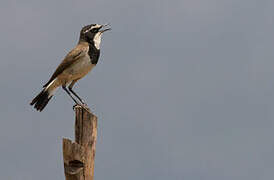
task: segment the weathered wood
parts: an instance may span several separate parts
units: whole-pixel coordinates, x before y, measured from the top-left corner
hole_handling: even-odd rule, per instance
[[[66,180],[93,180],[94,174],[94,162],[96,145],[97,133],[97,117],[88,110],[80,106],[75,106],[75,114],[76,118],[75,125],[75,143],[68,139],[63,139],[63,151],[64,165]]]
[[[84,180],[83,177],[84,166],[85,158],[85,152],[84,148],[80,145],[68,139],[63,139],[63,153],[64,163],[65,175],[67,180]]]

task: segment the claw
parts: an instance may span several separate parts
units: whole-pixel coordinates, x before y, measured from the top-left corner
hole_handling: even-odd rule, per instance
[[[73,107],[74,112],[76,107],[77,106],[82,106],[79,104],[74,104]]]
[[[75,104],[74,106],[73,104],[73,109],[75,112],[75,108],[78,106],[80,106],[89,112],[91,112],[87,105],[88,104]]]

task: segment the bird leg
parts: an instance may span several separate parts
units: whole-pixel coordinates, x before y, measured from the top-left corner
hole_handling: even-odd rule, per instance
[[[90,110],[87,105],[88,104],[85,104],[81,98],[72,90],[73,85],[75,84],[78,79],[77,80],[73,80],[71,84],[69,86],[69,92],[66,87],[67,86],[63,86],[63,88],[70,96],[74,101],[76,103],[73,107],[74,111],[76,109],[74,108],[78,105],[79,105],[89,112],[90,112]],[[70,93],[70,92],[74,94],[72,95],[75,95],[81,102],[80,104],[74,99]]]
[[[78,80],[73,80],[71,84],[70,83],[68,90],[69,88],[69,90],[74,96],[78,98],[83,105],[86,105],[86,103],[83,103],[85,102],[81,99],[83,98],[79,98],[81,97],[77,95],[76,92],[73,91],[72,88],[76,82]]]
[[[85,104],[83,100],[72,90],[73,89],[69,87],[69,91],[76,97],[79,99],[82,104]]]
[[[72,99],[76,104],[80,104],[71,94],[68,90],[64,84],[62,87],[66,92]]]

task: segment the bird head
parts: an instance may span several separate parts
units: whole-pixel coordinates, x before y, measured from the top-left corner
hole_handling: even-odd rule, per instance
[[[91,25],[84,26],[81,31],[80,34],[80,41],[85,41],[89,43],[89,44],[93,44],[98,50],[100,48],[101,38],[102,34],[107,31],[112,29],[107,27],[110,25],[108,24],[103,25],[97,24],[89,24]]]

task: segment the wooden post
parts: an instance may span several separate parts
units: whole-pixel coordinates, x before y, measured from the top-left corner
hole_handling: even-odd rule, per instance
[[[80,106],[76,106],[75,109],[76,120],[75,123],[75,143],[68,139],[63,138],[63,150],[64,168],[66,180],[93,180],[94,174],[94,165],[95,151],[97,135],[97,117],[88,110]]]

